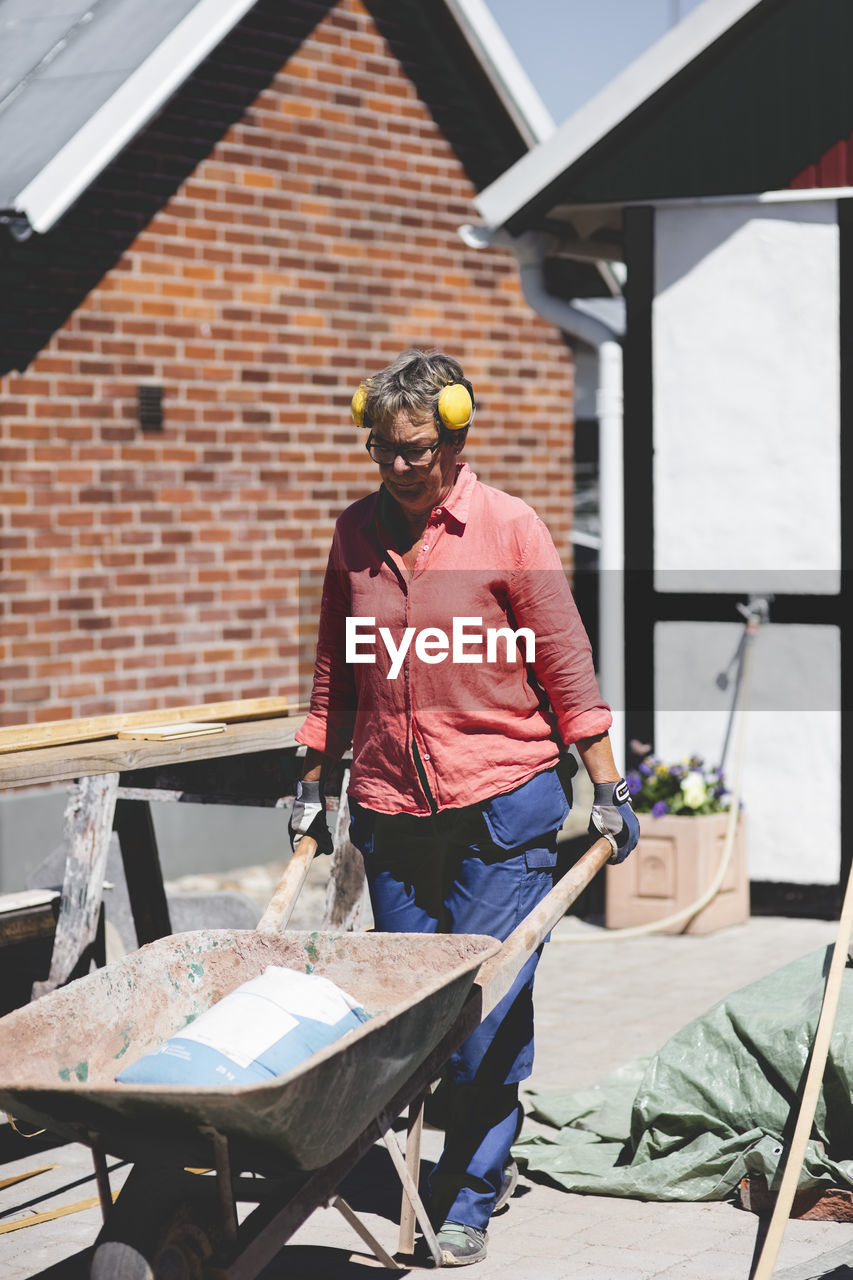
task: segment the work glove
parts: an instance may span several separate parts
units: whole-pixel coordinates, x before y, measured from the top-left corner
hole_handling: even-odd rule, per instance
[[[318,854],[329,854],[333,853],[333,842],[326,820],[325,798],[322,794],[320,781],[297,781],[295,797],[288,826],[288,831],[294,852],[303,836],[308,835],[316,841]]]
[[[609,861],[617,864],[623,862],[637,845],[640,833],[638,820],[633,810],[626,781],[622,778],[619,782],[595,783],[589,828],[589,835],[604,835],[614,849]]]

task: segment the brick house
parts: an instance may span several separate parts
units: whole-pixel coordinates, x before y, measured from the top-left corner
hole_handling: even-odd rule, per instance
[[[524,304],[514,258],[502,247],[479,252],[463,243],[457,228],[476,217],[474,197],[537,141],[534,128],[462,19],[476,4],[395,0],[158,4],[114,0],[75,25],[58,54],[15,82],[14,41],[0,55],[0,230],[0,415],[3,457],[0,724],[10,724],[271,694],[305,696],[314,632],[314,595],[337,513],[377,483],[347,408],[356,383],[409,345],[441,346],[458,355],[475,386],[481,408],[466,453],[481,478],[534,503],[571,568],[572,359],[561,335]],[[126,95],[133,74],[119,64],[137,47],[153,58],[176,24],[214,7],[243,13],[213,36],[201,61],[172,60],[167,93],[137,128]],[[29,216],[17,194],[42,190],[53,158],[35,154],[75,111],[77,159],[42,203],[42,222]],[[86,104],[93,69],[109,72],[115,96],[91,111]],[[145,22],[167,14],[170,28],[144,47]],[[19,177],[12,162],[35,155],[41,171]],[[78,58],[63,78],[63,57]]]

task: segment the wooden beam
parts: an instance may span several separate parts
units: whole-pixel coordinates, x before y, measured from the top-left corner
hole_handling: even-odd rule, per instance
[[[255,752],[298,748],[295,735],[305,719],[301,714],[229,724],[225,732],[167,742],[157,742],[111,738],[85,743],[75,743],[0,754],[0,789],[57,783],[95,774],[132,771],[188,761],[207,760]]]
[[[208,720],[240,721],[294,714],[298,707],[286,698],[269,697],[147,711],[11,726],[0,728],[0,753],[33,749],[115,737],[119,731],[155,724],[159,725]]]

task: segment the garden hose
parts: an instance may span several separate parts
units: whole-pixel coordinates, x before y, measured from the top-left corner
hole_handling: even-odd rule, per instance
[[[635,926],[593,933],[563,934],[553,936],[551,941],[570,943],[604,942],[648,935],[681,924],[686,928],[690,921],[712,902],[721,889],[731,861],[740,811],[746,723],[745,704],[752,644],[762,621],[767,619],[766,599],[752,600],[745,613],[746,621],[742,643],[739,651],[740,665],[730,721],[739,712],[736,736],[734,773],[727,823],[719,866],[708,887],[693,903],[660,919]]]

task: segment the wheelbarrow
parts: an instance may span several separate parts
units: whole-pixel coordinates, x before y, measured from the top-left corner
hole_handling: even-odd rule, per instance
[[[417,1121],[412,1121],[405,1159],[392,1126],[406,1108],[418,1107],[449,1056],[509,990],[519,970],[611,854],[609,842],[600,838],[502,945],[489,936],[283,932],[315,851],[305,837],[259,923],[253,931],[200,930],[163,938],[0,1019],[0,1106],[11,1116],[92,1148],[104,1223],[92,1260],[92,1280],[253,1280],[315,1209],[330,1202],[340,1209],[386,1267],[399,1266],[336,1193],[340,1182],[379,1138],[384,1140],[412,1211],[436,1262],[439,1250],[415,1182],[419,1150]],[[267,1083],[239,1086],[128,1085],[114,1081],[121,1068],[145,1054],[270,963],[323,974],[353,995],[371,1016],[367,1022],[285,1074]],[[115,1205],[109,1184],[107,1153],[135,1163]],[[237,1205],[247,1201],[257,1206],[240,1222]],[[402,1240],[415,1232],[412,1220],[401,1233]]]

